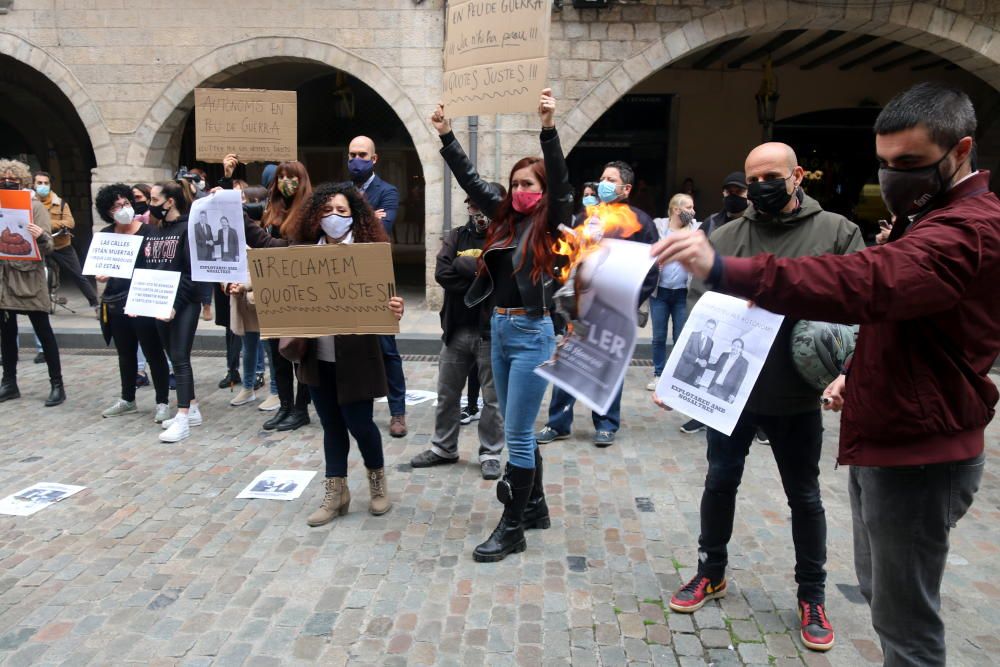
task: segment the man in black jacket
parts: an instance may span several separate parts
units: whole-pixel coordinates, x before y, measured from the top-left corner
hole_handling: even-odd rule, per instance
[[[484,406],[478,425],[480,443],[479,458],[483,479],[499,479],[504,441],[503,421],[499,411],[492,373],[489,319],[490,309],[484,305],[468,308],[463,298],[474,280],[490,220],[467,198],[469,217],[467,224],[451,231],[445,238],[437,256],[435,278],[445,291],[443,305],[440,313],[444,344],[439,357],[438,394],[434,433],[430,448],[414,457],[410,463],[415,469],[453,463],[459,461],[458,442],[460,423],[460,397],[471,368],[477,364]],[[493,187],[505,197],[507,191],[498,183],[492,183]]]

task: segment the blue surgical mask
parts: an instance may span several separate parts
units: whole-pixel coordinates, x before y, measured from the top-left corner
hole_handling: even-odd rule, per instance
[[[36,194],[40,197],[45,197],[49,195],[51,191],[50,185],[37,185],[35,188]]]
[[[588,195],[583,197],[582,202],[584,206],[589,207],[598,205],[599,201],[597,197],[592,195]]]
[[[618,198],[617,191],[617,187],[615,184],[608,181],[601,181],[598,185],[598,196],[603,203],[610,203],[614,201]]]
[[[353,224],[353,218],[349,216],[345,217],[334,214],[322,218],[320,222],[323,230],[326,235],[333,239],[339,239],[343,237],[350,231]]]

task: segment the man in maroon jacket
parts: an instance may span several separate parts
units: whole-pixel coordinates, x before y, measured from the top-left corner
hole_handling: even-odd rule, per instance
[[[661,263],[677,261],[718,290],[747,298],[767,309],[797,318],[862,324],[850,369],[826,389],[827,409],[843,410],[838,463],[851,465],[849,486],[852,508],[856,573],[883,647],[886,665],[945,665],[944,625],[940,615],[940,586],[947,558],[949,531],[970,507],[984,470],[985,429],[993,417],[999,393],[987,375],[1000,350],[1000,202],[988,189],[989,173],[971,168],[976,118],[970,99],[962,92],[937,84],[923,83],[897,96],[881,111],[875,126],[881,190],[895,223],[888,243],[850,255],[779,259],[767,254],[749,258],[720,257],[701,233],[673,234],[652,249]]]

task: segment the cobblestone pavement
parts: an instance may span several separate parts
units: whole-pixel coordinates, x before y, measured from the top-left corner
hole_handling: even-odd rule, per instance
[[[829,526],[829,612],[838,633],[838,645],[825,656],[808,652],[797,641],[789,514],[768,448],[755,446],[744,480],[731,552],[730,596],[690,616],[666,613],[663,605],[675,587],[694,572],[700,490],[705,468],[703,439],[679,434],[680,415],[656,411],[643,388],[649,369],[631,368],[623,406],[625,426],[615,446],[601,451],[590,445],[591,426],[579,407],[575,438],[545,446],[547,491],[554,521],[551,530],[530,532],[527,551],[497,564],[475,564],[470,550],[490,532],[500,512],[491,483],[482,481],[471,459],[475,432],[463,429],[461,465],[413,472],[405,462],[427,444],[434,417],[429,403],[410,408],[410,436],[385,442],[393,510],[381,518],[365,512],[367,491],[355,451],[349,480],[356,498],[349,514],[326,527],[308,528],[305,519],[320,499],[319,476],[296,502],[238,500],[234,497],[257,473],[268,468],[322,469],[321,432],[316,425],[283,435],[258,430],[264,416],[252,407],[229,408],[230,393],[213,388],[223,369],[218,357],[194,360],[206,422],[188,441],[168,446],[157,441],[149,389],[140,389],[141,414],[105,421],[96,416],[116,395],[115,357],[65,355],[69,402],[60,408],[44,409],[44,371],[22,352],[21,399],[1,405],[0,496],[41,480],[88,486],[86,490],[29,518],[0,517],[0,659],[6,665],[93,664],[207,665],[360,664],[399,665],[653,665],[752,664],[865,665],[879,662],[879,649],[852,573],[846,469],[833,469],[837,422],[828,415],[822,476]],[[992,665],[1000,651],[997,571],[1000,482],[989,469],[974,507],[953,533],[951,563],[943,587],[951,664]],[[411,388],[433,389],[436,364],[414,361],[405,367]],[[377,405],[379,424],[387,434],[388,411]],[[996,450],[998,427],[992,426],[990,450]]]

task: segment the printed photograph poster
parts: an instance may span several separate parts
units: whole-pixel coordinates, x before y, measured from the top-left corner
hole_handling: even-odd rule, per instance
[[[653,263],[648,244],[606,238],[577,268],[575,285],[579,315],[572,332],[563,339],[552,359],[536,369],[535,373],[563,389],[601,415],[607,414],[631,361],[637,338],[637,304],[642,285]]]
[[[220,163],[227,154],[236,154],[243,163],[273,161],[278,162],[297,159],[297,91],[253,89],[237,89],[195,88],[194,96],[196,160]]]
[[[78,486],[44,482],[32,485],[0,500],[0,514],[16,516],[29,516],[86,488],[82,486]]]
[[[446,18],[446,37],[444,51],[444,93],[442,99],[449,117],[536,111],[541,90],[546,87],[552,3],[548,0],[448,0]]]
[[[83,269],[82,274],[87,275],[104,276],[128,279],[132,277],[133,269],[145,237],[137,234],[121,234],[102,232],[96,232],[93,236]]]
[[[181,275],[181,272],[144,269],[136,269],[133,273],[131,285],[125,307],[125,314],[166,319],[171,316]]]
[[[31,215],[32,195],[30,191],[24,190],[0,190],[0,260],[17,260],[40,261],[41,256],[37,243],[28,230],[28,225],[32,220]]]
[[[226,283],[247,283],[246,244],[241,192],[237,190],[220,190],[207,196],[195,200],[192,205],[188,222],[188,241],[192,281],[197,282]]]
[[[299,498],[316,473],[315,471],[290,470],[268,470],[258,475],[237,497],[243,499],[258,499],[293,500]]]
[[[438,394],[433,391],[409,389],[405,393],[405,404],[408,406],[414,406],[429,401],[434,401],[435,406],[437,403]],[[374,402],[379,403],[388,403],[387,397],[381,397]],[[467,400],[467,396],[464,400]]]
[[[395,334],[399,332],[399,322],[389,309],[389,300],[397,295],[390,243],[354,243],[350,244],[323,244],[249,250],[249,269],[262,338],[301,337],[309,338],[329,335],[352,334]]]
[[[700,298],[688,318],[666,364],[656,390],[657,396],[667,405],[726,435],[731,435],[743,411],[781,325],[783,317],[758,307],[748,307],[746,300],[708,291]]]

